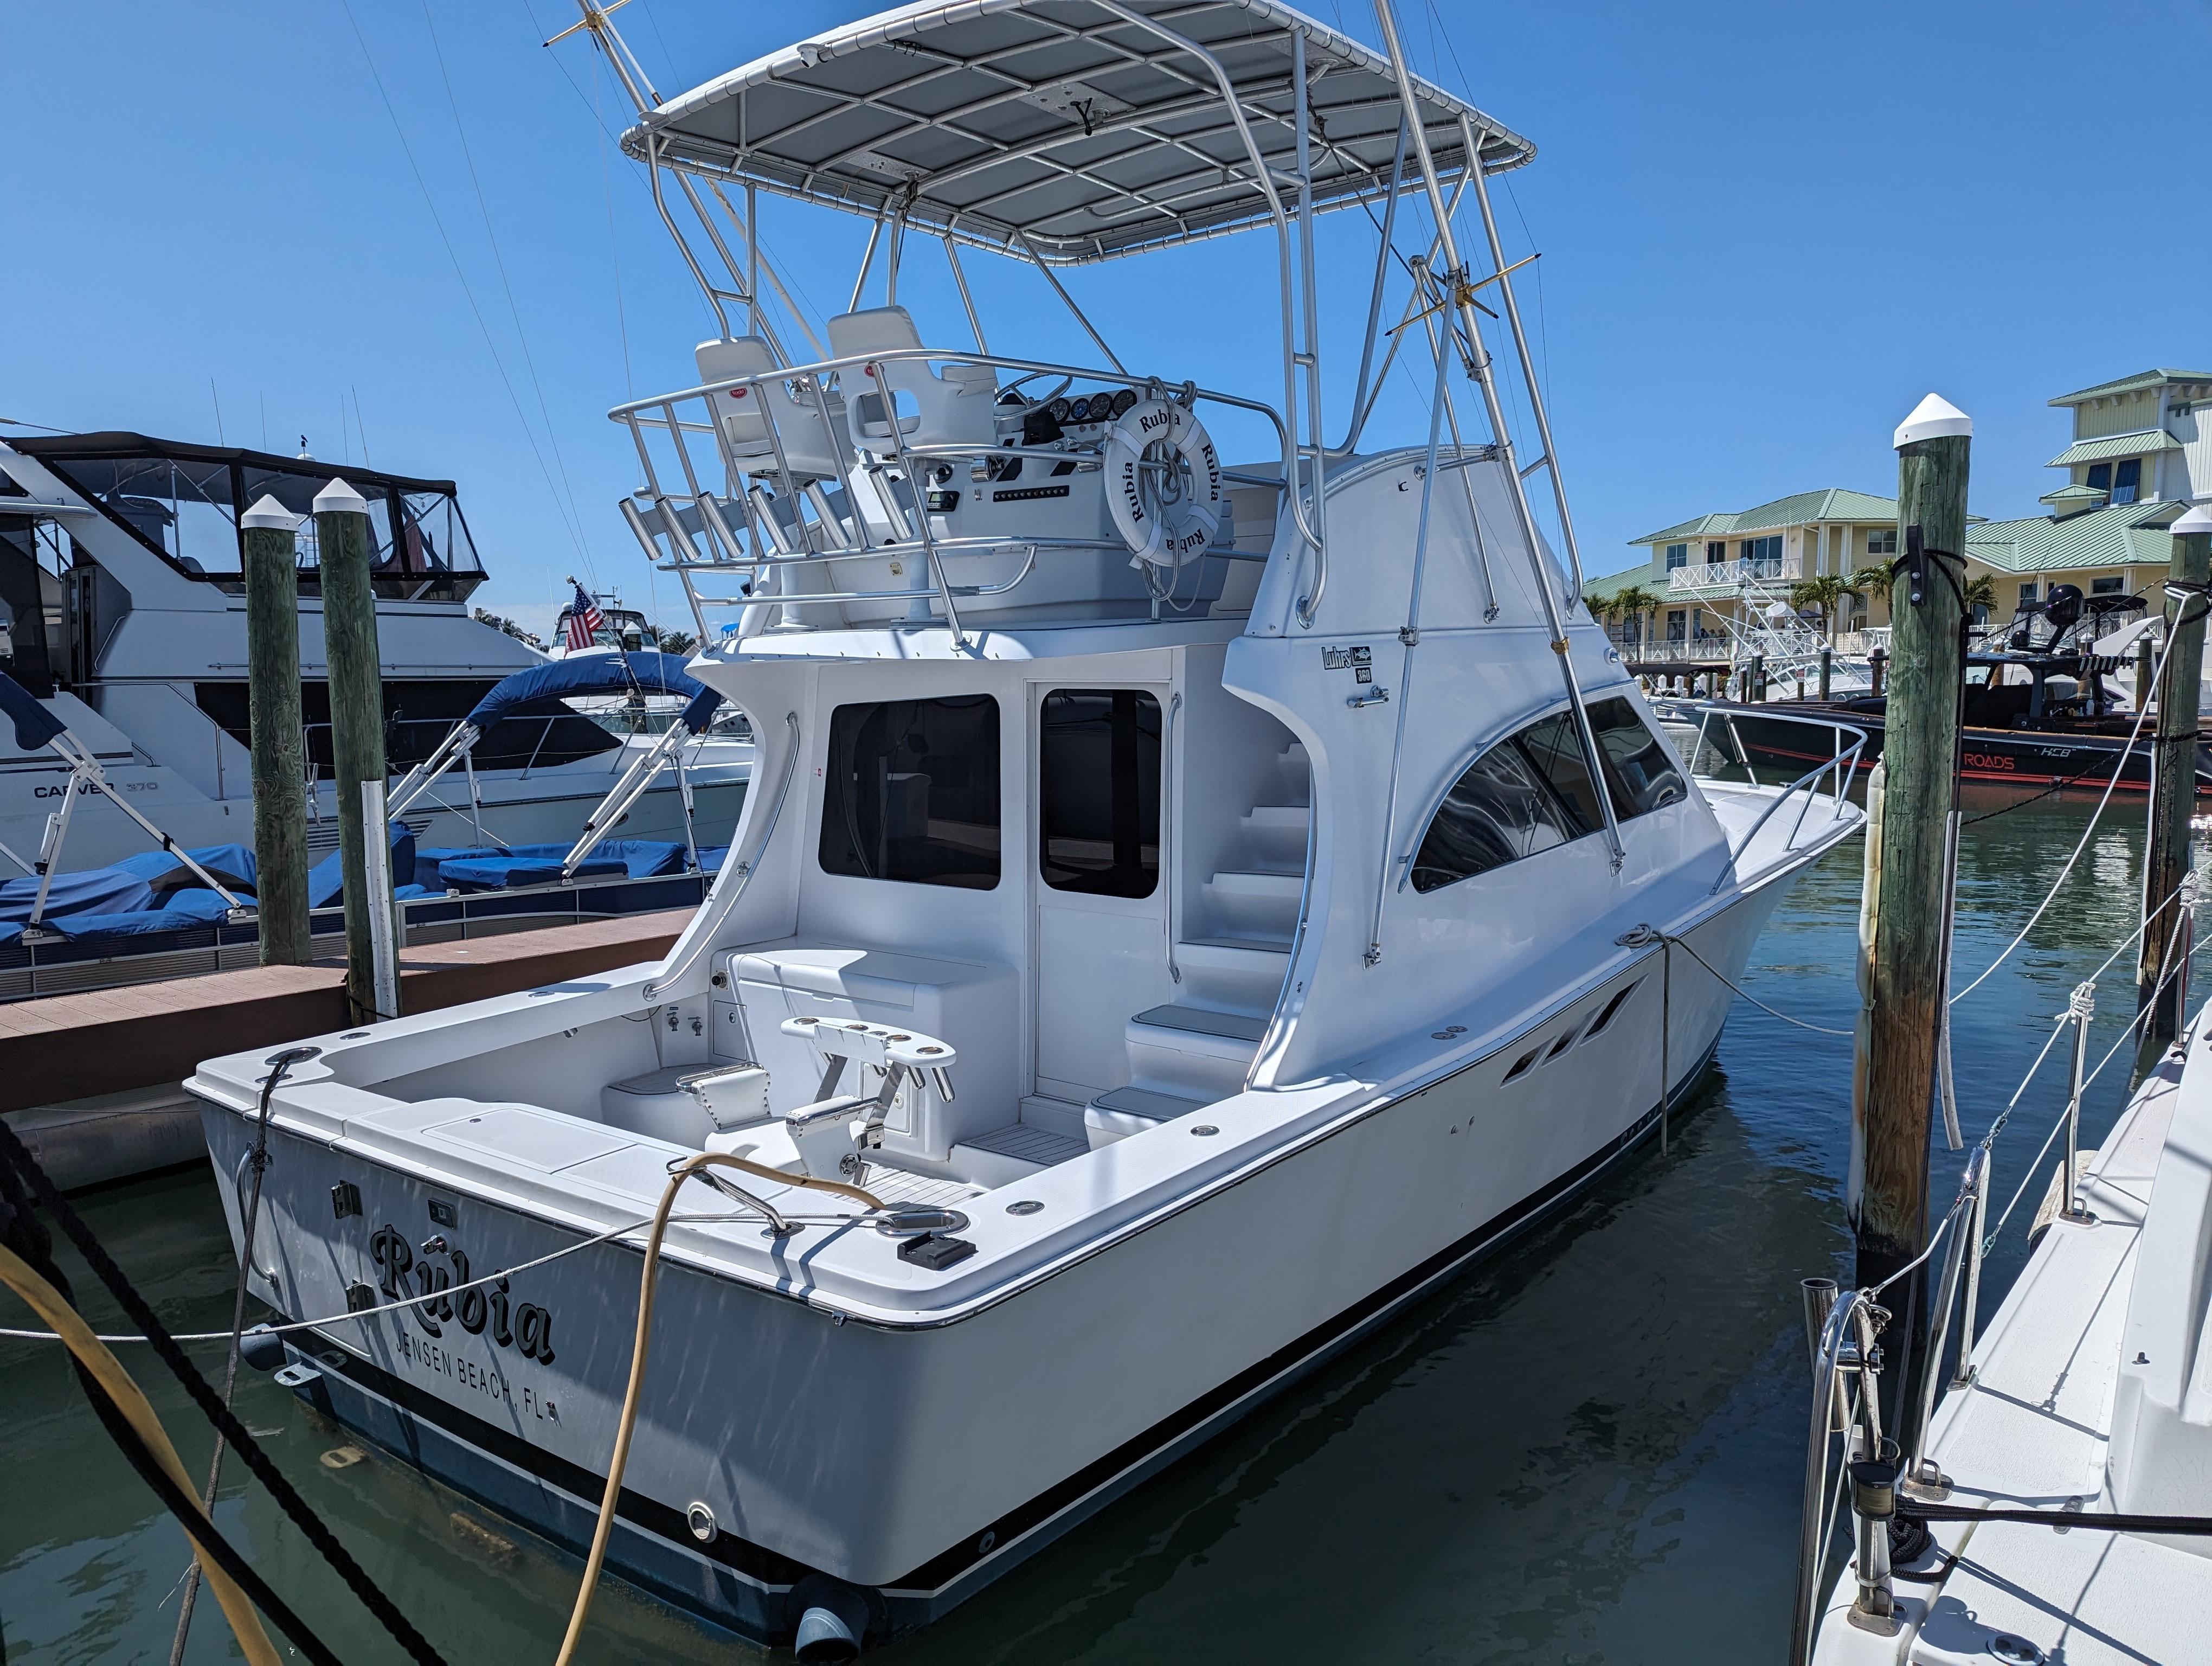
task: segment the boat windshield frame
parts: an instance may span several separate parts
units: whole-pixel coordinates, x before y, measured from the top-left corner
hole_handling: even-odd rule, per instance
[[[13,439],[11,446],[50,470],[104,518],[180,575],[231,594],[243,594],[242,537],[237,517],[265,494],[302,519],[297,532],[299,581],[303,597],[320,593],[313,500],[334,478],[342,478],[368,503],[373,532],[372,587],[380,599],[464,602],[487,578],[452,481],[420,478],[247,449],[210,447],[124,431]],[[161,533],[179,532],[185,502],[179,480],[188,483],[191,505],[210,530],[188,550],[179,536],[173,550]],[[112,465],[139,465],[143,479],[127,479]]]

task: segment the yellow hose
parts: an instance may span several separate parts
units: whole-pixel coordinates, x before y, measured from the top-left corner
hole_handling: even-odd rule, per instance
[[[0,1244],[0,1277],[40,1315],[103,1387],[179,1491],[199,1509],[195,1489],[163,1428],[141,1390],[115,1358],[57,1290],[19,1256]],[[195,1537],[195,1554],[251,1666],[281,1666],[279,1656],[271,1645],[250,1601],[225,1572],[199,1547]]]
[[[807,1176],[797,1176],[726,1153],[704,1152],[682,1161],[672,1170],[653,1219],[644,1254],[633,1354],[610,1468],[581,1584],[555,1666],[569,1666],[583,1631],[604,1564],[634,1431],[647,1359],[660,1249],[668,1219],[681,1185],[700,1169],[723,1166],[785,1184],[853,1196],[871,1208],[882,1208],[882,1201],[860,1188]]]

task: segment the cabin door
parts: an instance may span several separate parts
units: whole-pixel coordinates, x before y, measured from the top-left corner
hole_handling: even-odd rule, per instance
[[[1124,1030],[1130,1015],[1170,1000],[1168,888],[1163,856],[1163,729],[1170,694],[1166,684],[1038,686],[1031,693],[1032,826],[1037,830],[1029,861],[1034,899],[1031,1000],[1035,1092],[1076,1107],[1130,1080]]]

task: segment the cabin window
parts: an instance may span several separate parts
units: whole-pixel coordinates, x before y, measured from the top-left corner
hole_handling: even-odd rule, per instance
[[[823,872],[848,876],[980,890],[994,889],[1000,875],[1000,712],[994,697],[981,696],[851,704],[836,708],[830,723],[818,858]]]
[[[1684,642],[1687,636],[1687,615],[1684,610],[1671,610],[1667,616],[1667,640],[1672,643]]]
[[[1686,542],[1668,544],[1665,549],[1665,568],[1669,571],[1687,566],[1688,545]]]
[[[1046,885],[1058,891],[1141,899],[1152,894],[1158,883],[1163,710],[1152,693],[1130,690],[1055,690],[1043,696],[1039,732],[1040,870]]]
[[[1869,527],[1866,534],[1866,554],[1870,556],[1894,556],[1898,551],[1898,537],[1895,526]]]
[[[1706,542],[1705,548],[1706,561],[1708,564],[1720,564],[1726,561],[1726,544],[1724,540],[1713,540]]]
[[[1468,767],[1440,805],[1415,856],[1410,879],[1415,891],[1425,893],[1567,842],[1581,833],[1547,788],[1516,736],[1491,749]]]
[[[2142,459],[2129,459],[2119,461],[2115,466],[2111,502],[2116,504],[2132,503],[2137,500],[2141,483]]]
[[[1561,711],[1538,721],[1486,751],[1463,773],[1441,803],[1416,853],[1410,876],[1414,890],[1425,893],[1596,831],[1604,824],[1572,712]],[[1595,702],[1589,708],[1616,817],[1631,819],[1687,797],[1676,762],[1625,697]]]
[[[1616,817],[1628,820],[1686,799],[1686,787],[1674,755],[1643,721],[1628,699],[1617,697],[1595,702],[1589,707],[1590,721],[1601,754]]]
[[[2040,593],[2039,583],[2035,581],[2025,581],[2019,586],[2019,604],[2023,606],[2033,605],[2039,601]]]
[[[2122,593],[2124,588],[2124,579],[2120,575],[2094,578],[2091,587],[2093,594],[2114,594]]]

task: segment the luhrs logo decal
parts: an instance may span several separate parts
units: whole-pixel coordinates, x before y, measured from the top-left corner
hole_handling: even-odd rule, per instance
[[[466,1254],[439,1236],[424,1243],[422,1260],[400,1231],[386,1223],[371,1236],[371,1255],[380,1271],[380,1286],[387,1300],[398,1300],[412,1293],[422,1297],[411,1308],[427,1335],[441,1337],[443,1322],[454,1322],[471,1335],[488,1334],[498,1347],[517,1348],[524,1356],[550,1365],[556,1355],[550,1338],[551,1316],[545,1308],[528,1302],[512,1305],[506,1279],[453,1292],[454,1286],[470,1284],[471,1274]],[[431,1257],[441,1253],[447,1266]]]

